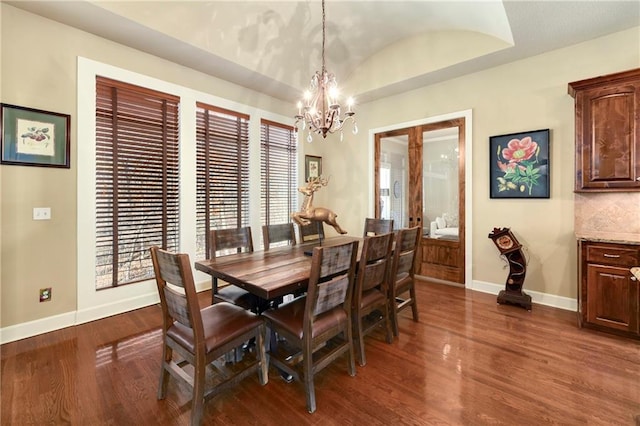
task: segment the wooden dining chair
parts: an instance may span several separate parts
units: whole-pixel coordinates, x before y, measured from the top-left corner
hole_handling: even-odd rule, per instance
[[[166,397],[169,375],[189,386],[192,390],[192,402],[191,425],[200,425],[202,417],[205,399],[233,386],[244,378],[257,371],[262,385],[268,382],[268,359],[265,352],[265,324],[262,318],[235,305],[223,302],[200,309],[188,254],[175,254],[152,246],[151,254],[163,317],[163,358],[157,397],[162,400]],[[256,349],[252,358],[245,358],[242,365],[234,365],[233,371],[220,359],[227,353],[249,339],[256,339]],[[215,385],[206,388],[208,365],[219,371],[215,378]],[[178,362],[172,358],[174,350],[179,356]],[[190,364],[193,368],[185,368],[186,364]]]
[[[415,287],[415,268],[419,243],[421,236],[421,227],[417,226],[412,228],[405,228],[400,230],[396,233],[396,237],[389,283],[389,299],[391,311],[392,327],[395,336],[399,336],[398,316],[399,312],[404,309],[410,307],[412,308],[413,321],[418,321],[418,311]]]
[[[293,223],[287,223],[266,225],[262,225],[263,241],[264,250],[269,250],[272,244],[284,243],[285,242],[289,245],[296,245],[296,237]]]
[[[381,324],[385,328],[387,344],[393,341],[391,326],[389,301],[388,296],[389,292],[387,283],[392,262],[391,258],[394,238],[394,234],[390,232],[374,236],[364,236],[362,250],[358,264],[355,282],[352,309],[352,321],[359,362],[361,366],[366,365],[364,342],[364,336],[370,333]]]
[[[209,237],[209,258],[214,259],[219,256],[243,252],[254,252],[252,239],[251,228],[247,226],[238,228],[218,229],[210,230]],[[255,310],[257,303],[256,297],[243,289],[231,284],[218,289],[218,278],[212,277],[212,304],[223,301],[237,305],[246,309]]]
[[[271,330],[287,341],[270,347],[270,363],[304,383],[306,396],[307,410],[312,414],[316,409],[314,375],[320,371],[343,354],[348,353],[348,371],[351,376],[355,375],[354,345],[352,338],[351,303],[358,246],[358,240],[340,245],[313,248],[312,260],[307,295],[275,309],[270,309],[263,313]]]
[[[364,227],[363,236],[383,234],[393,232],[393,219],[366,218]]]
[[[299,236],[299,241],[302,243],[318,241],[322,241],[325,237],[324,226],[323,222],[319,221],[312,221],[308,225],[304,225],[297,224]]]

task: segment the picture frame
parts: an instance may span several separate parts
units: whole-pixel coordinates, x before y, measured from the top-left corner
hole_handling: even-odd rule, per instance
[[[6,165],[33,166],[63,168],[70,168],[70,115],[2,103],[0,107],[0,147],[1,153],[0,164]]]
[[[322,157],[317,156],[305,155],[305,181],[308,182],[310,178],[319,178],[322,174]]]
[[[490,198],[494,199],[505,198],[550,198],[550,164],[549,160],[550,148],[550,129],[545,129],[536,130],[493,136],[489,137],[490,159]]]

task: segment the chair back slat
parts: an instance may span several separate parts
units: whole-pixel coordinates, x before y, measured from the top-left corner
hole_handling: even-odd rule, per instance
[[[391,252],[393,244],[393,234],[390,232],[384,234],[365,237],[361,256],[356,278],[356,297],[359,298],[364,291],[386,284],[386,281],[391,264]]]
[[[365,221],[363,236],[379,235],[382,234],[393,232],[393,219],[366,218]]]
[[[363,292],[379,286],[384,282],[387,276],[388,265],[390,264],[390,261],[382,259],[374,262],[366,266],[364,270],[365,271],[362,280],[362,290]]]
[[[184,288],[184,285],[179,260],[174,254],[159,249],[156,253],[160,277],[167,283]]]
[[[314,221],[312,220],[310,224],[302,226],[298,224],[299,240],[301,243],[320,240],[325,238],[324,227],[323,222],[319,221]]]
[[[342,272],[348,271],[351,265],[352,249],[351,243],[342,245],[325,247],[320,267],[320,278],[326,278]]]
[[[340,305],[344,306],[346,313],[350,313],[351,294],[354,281],[358,241],[347,243],[336,246],[318,247],[314,248],[305,311],[305,328],[311,329],[314,317]]]
[[[192,323],[186,296],[182,293],[178,292],[167,286],[165,286],[164,291],[168,312],[172,318],[187,327],[192,328]]]
[[[399,244],[395,245],[400,247],[399,248],[400,253],[405,253],[403,252],[409,251],[416,250],[418,241],[418,237],[417,235],[420,229],[418,226],[413,228],[409,228],[405,230],[401,233],[401,237],[399,240]],[[395,248],[398,250],[398,247]]]
[[[406,228],[399,230],[396,236],[396,240],[393,257],[393,264],[391,274],[393,279],[397,280],[400,276],[408,274],[413,277],[415,270],[415,266],[419,242],[421,236],[420,233],[421,228],[417,226],[412,228]]]
[[[398,234],[396,240],[394,267],[395,277],[406,273],[413,274],[420,235],[419,232],[421,227],[410,228],[402,229]]]
[[[314,308],[313,313],[316,316],[333,308],[345,302],[349,283],[349,278],[348,274],[343,274],[332,279],[318,284],[317,289],[317,297]]]
[[[269,250],[272,244],[283,243],[285,242],[290,245],[296,245],[296,238],[293,223],[284,223],[280,224],[263,225],[262,229],[263,233],[263,242],[265,250]]]
[[[396,269],[396,276],[406,273],[410,273],[413,268],[414,264],[413,259],[414,254],[412,249],[411,251],[406,251],[400,254],[397,261],[398,265]]]
[[[209,258],[212,259],[220,255],[229,254],[235,250],[235,252],[253,252],[253,244],[251,232],[251,228],[247,226],[247,227],[211,230],[209,235],[210,241],[210,249]]]

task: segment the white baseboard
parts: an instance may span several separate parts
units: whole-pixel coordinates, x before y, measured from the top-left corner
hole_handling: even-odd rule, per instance
[[[577,310],[577,300],[571,298],[544,293],[525,289],[525,293],[532,297],[532,303],[535,303],[561,309],[576,312]],[[498,295],[500,291],[504,289],[504,284],[501,285],[488,282],[473,280],[471,286],[467,286],[468,289],[481,292]]]
[[[157,292],[158,291],[115,302],[76,311],[76,318],[75,325],[77,325],[112,316],[159,303],[159,297]]]
[[[36,320],[5,327],[0,329],[0,344],[7,343],[41,334],[85,323],[141,308],[159,303],[159,297],[156,291],[137,297],[108,304],[93,307],[86,309],[68,312]],[[211,289],[211,280],[202,282],[195,284],[198,292]]]
[[[75,325],[76,312],[74,311],[69,312],[40,319],[5,327],[0,329],[0,344],[6,343],[41,334],[61,329]]]

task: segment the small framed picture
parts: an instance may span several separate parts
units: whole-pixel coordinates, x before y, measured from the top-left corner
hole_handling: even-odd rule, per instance
[[[305,181],[309,181],[310,178],[319,178],[322,174],[322,157],[306,155],[305,158]]]
[[[549,161],[550,145],[550,133],[549,129],[538,130],[494,136],[490,136],[490,198],[550,198],[550,165]]]
[[[70,168],[70,115],[6,104],[0,104],[0,126],[1,164],[13,165]]]

